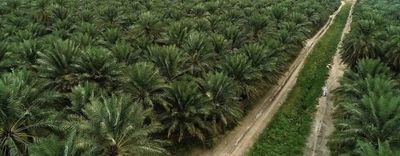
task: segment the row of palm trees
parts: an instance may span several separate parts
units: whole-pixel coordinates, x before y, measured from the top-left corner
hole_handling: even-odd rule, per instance
[[[336,154],[345,153],[353,155],[366,155],[357,153],[362,152],[368,152],[371,148],[364,149],[365,144],[371,144],[367,147],[374,147],[374,151],[379,151],[380,147],[387,144],[391,150],[399,152],[399,146],[400,134],[398,130],[400,127],[400,98],[398,95],[400,92],[400,88],[389,67],[385,64],[378,60],[368,59],[364,59],[359,61],[357,65],[354,69],[346,71],[340,82],[341,86],[337,90],[337,103],[338,107],[335,116],[335,123],[336,131],[332,139],[332,149]]]
[[[398,40],[400,32],[400,26],[398,10],[400,7],[400,3],[397,1],[386,0],[382,1],[376,0],[361,0],[357,2],[353,18],[354,18],[350,34],[345,38],[343,48],[341,52],[344,61],[350,65],[350,69],[346,71],[340,82],[341,86],[336,90],[337,102],[337,109],[335,115],[335,131],[330,143],[332,151],[334,155],[344,154],[351,155],[366,155],[375,156],[400,155],[400,135],[399,131],[400,127],[400,89],[398,81],[399,67]]]
[[[396,72],[400,72],[400,52],[399,48],[400,30],[400,16],[398,10],[400,6],[400,2],[393,0],[360,0],[356,5],[354,15],[354,21],[352,24],[352,31],[347,36],[344,41],[342,55],[345,62],[354,67],[357,63],[357,60],[364,58],[374,58],[383,60],[387,60],[387,64]]]
[[[0,154],[6,156],[15,155],[162,155],[170,153],[165,148],[191,142],[209,143],[214,137],[234,127],[244,114],[247,100],[257,95],[263,87],[267,87],[275,83],[288,63],[296,56],[304,40],[315,32],[328,18],[330,13],[334,11],[339,1],[329,1],[309,0],[301,2],[290,0],[264,0],[255,2],[248,0],[201,1],[193,0],[137,0],[94,1],[86,0],[7,0],[0,3]]]

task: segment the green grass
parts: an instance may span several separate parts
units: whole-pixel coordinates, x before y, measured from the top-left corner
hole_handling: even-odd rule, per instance
[[[329,70],[325,66],[330,63],[335,53],[351,7],[351,4],[346,4],[338,14],[334,22],[326,33],[317,44],[312,52],[306,60],[304,67],[300,73],[296,84],[293,89],[289,94],[287,99],[275,116],[269,125],[260,136],[259,138],[248,154],[251,156],[259,156],[263,155],[274,156],[287,156],[302,155],[305,146],[306,140],[309,134],[319,96],[321,95],[321,89],[328,75]]]

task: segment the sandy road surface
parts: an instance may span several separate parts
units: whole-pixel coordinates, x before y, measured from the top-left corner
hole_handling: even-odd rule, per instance
[[[289,69],[279,81],[277,85],[272,88],[260,101],[260,102],[253,107],[235,129],[227,133],[213,149],[194,149],[191,154],[193,156],[241,156],[245,155],[274,115],[285,100],[288,93],[296,83],[297,77],[304,63],[306,58],[312,50],[315,45],[326,32],[331,25],[344,4],[342,1],[342,5],[338,9],[338,10],[331,15],[328,21],[318,32],[315,36],[307,40],[305,47],[301,51],[296,59],[292,64]]]
[[[308,156],[329,156],[330,154],[329,148],[327,146],[328,141],[329,137],[332,133],[334,131],[334,127],[332,118],[332,114],[334,110],[333,102],[329,95],[326,97],[321,97],[319,100],[319,105],[317,106],[317,110],[312,127],[311,135],[308,138],[307,145],[303,155]],[[352,14],[354,6],[356,0],[346,0],[346,3],[353,3],[344,29],[335,55],[333,61],[329,75],[328,79],[326,81],[326,87],[330,90],[334,90],[341,84],[337,83],[342,76],[346,67],[342,62],[339,52],[344,36],[350,32],[352,19]]]

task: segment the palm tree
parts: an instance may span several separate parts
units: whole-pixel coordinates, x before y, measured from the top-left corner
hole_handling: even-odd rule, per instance
[[[400,98],[396,96],[400,92],[397,89],[397,84],[393,81],[381,76],[373,78],[369,76],[364,80],[358,80],[359,82],[352,82],[357,84],[353,90],[342,93],[339,104],[336,115],[337,119],[336,124],[337,131],[332,142],[334,147],[342,147],[338,148],[345,151],[353,149],[356,141],[359,140],[368,141],[376,143],[380,140],[385,140],[391,143],[396,142],[400,139],[400,135],[396,134],[394,129],[398,129],[400,119],[398,115],[400,110]],[[350,85],[346,84],[346,88],[350,88]]]
[[[229,77],[222,73],[208,73],[205,78],[201,80],[200,87],[201,85],[201,90],[205,93],[210,100],[212,104],[212,108],[209,117],[213,126],[214,132],[223,132],[225,129],[227,127],[237,123],[242,116],[242,112],[239,106],[239,99],[238,88],[239,88],[232,78]]]
[[[227,39],[229,44],[228,45],[230,50],[234,50],[235,48],[239,48],[244,42],[246,38],[245,39],[245,34],[241,29],[241,28],[232,24],[229,24],[228,27],[223,28],[223,34],[226,39]]]
[[[213,64],[215,56],[216,57],[212,51],[210,45],[207,41],[205,34],[196,32],[190,34],[187,40],[183,46],[184,51],[188,53],[189,58],[187,62],[188,66],[189,73],[196,76],[200,75],[205,73],[211,69],[213,69]]]
[[[248,57],[253,67],[257,68],[262,74],[262,79],[268,83],[268,85],[275,83],[279,78],[281,74],[279,70],[281,68],[279,62],[278,64],[278,59],[275,55],[277,54],[275,52],[259,44],[248,44],[244,46],[239,50],[243,53]]]
[[[307,34],[311,33],[310,32],[310,30],[306,27],[306,23],[296,23],[293,21],[289,21],[291,22],[285,22],[278,26],[282,27],[281,28],[281,30],[287,30],[291,37],[286,44],[291,44],[295,46],[299,49],[303,46],[302,43],[307,38]]]
[[[370,141],[376,143],[380,140],[385,140],[390,143],[400,141],[400,135],[396,131],[396,129],[399,129],[400,119],[399,113],[400,111],[400,98],[395,96],[398,94],[398,90],[396,93],[388,93],[385,95],[376,95],[375,93],[371,93],[367,96],[365,96],[361,99],[360,103],[350,103],[343,106],[345,110],[349,113],[349,118],[344,120],[340,120],[338,125],[340,133],[339,137],[347,141],[354,141],[358,139]]]
[[[183,67],[187,60],[186,55],[179,50],[179,49],[174,46],[153,46],[148,49],[147,59],[154,63],[160,70],[160,73],[164,76],[170,81],[176,79],[180,76],[181,76],[187,71],[183,69]]]
[[[37,10],[34,14],[34,18],[39,22],[42,23],[47,26],[52,24],[51,23],[52,19],[51,14],[49,7],[49,5],[48,1],[44,0],[39,0],[37,3],[36,8],[37,6]]]
[[[286,7],[281,6],[279,5],[275,5],[277,6],[273,6],[271,10],[271,13],[273,14],[271,14],[274,20],[275,20],[276,26],[280,25],[280,24],[284,19],[287,13],[287,11]]]
[[[86,82],[87,83],[77,85],[72,88],[71,92],[66,95],[70,103],[65,109],[66,109],[66,114],[69,115],[77,115],[77,117],[83,117],[84,119],[88,119],[88,118],[85,114],[85,110],[87,105],[89,104],[91,99],[95,97],[97,97],[107,94],[103,90],[96,85],[95,84]]]
[[[379,142],[377,148],[376,148],[374,144],[360,141],[360,142],[357,143],[358,148],[356,151],[357,154],[363,156],[391,156],[400,155],[400,151],[392,149],[391,148],[389,143],[387,142]]]
[[[149,12],[145,12],[141,14],[140,14],[138,19],[137,24],[132,27],[132,30],[136,36],[143,36],[152,41],[153,42],[161,37],[161,32],[163,31],[162,26],[162,24],[160,18],[153,13]]]
[[[115,58],[110,54],[112,53],[105,49],[95,48],[89,48],[82,52],[77,61],[74,67],[77,73],[79,73],[79,77],[81,81],[90,81],[95,82],[100,85],[104,87],[115,87],[113,82],[119,81],[119,77],[121,73],[121,69],[119,64],[117,63]]]
[[[360,61],[355,69],[346,71],[343,77],[340,81],[341,86],[335,91],[339,96],[339,99],[342,99],[348,101],[352,99],[356,101],[362,98],[362,96],[366,94],[371,91],[374,91],[382,93],[388,92],[396,86],[395,82],[390,80],[390,70],[388,67],[378,60],[364,59]]]
[[[51,104],[55,103],[56,99],[56,95],[54,92],[46,90],[41,83],[28,72],[26,71],[20,71],[3,75],[0,81],[0,98],[1,102],[0,109],[0,153],[5,156],[18,155],[27,155],[29,144],[33,143],[35,138],[40,137],[45,137],[48,133],[57,129],[53,122],[50,119],[51,114],[55,114],[49,108],[54,107]]]
[[[387,52],[385,56],[389,63],[392,67],[394,69],[397,71],[400,71],[400,34],[390,40],[389,42],[385,44],[385,48]]]
[[[36,63],[38,56],[38,52],[44,50],[44,44],[40,41],[36,39],[35,40],[31,39],[33,40],[25,40],[22,42],[14,45],[12,48],[14,52],[13,54],[16,55],[17,63],[19,67],[26,68],[32,68]]]
[[[291,35],[291,34],[288,30],[284,29],[281,29],[283,30],[279,30],[275,35],[273,35],[271,40],[266,40],[267,45],[269,45],[270,49],[273,49],[279,53],[279,55],[283,56],[281,59],[284,61],[285,58],[290,58],[296,56],[297,53],[299,48],[302,45],[299,45],[293,44],[298,41],[295,36],[293,39]]]
[[[224,36],[219,34],[213,33],[212,32],[210,39],[211,41],[210,42],[212,46],[214,51],[216,54],[220,54],[224,52],[226,50],[227,46],[227,41]]]
[[[53,44],[52,49],[44,52],[38,52],[39,57],[37,61],[39,63],[36,67],[39,72],[40,72],[39,76],[48,80],[48,85],[60,91],[67,91],[71,89],[75,85],[79,82],[78,77],[74,70],[74,65],[76,62],[76,57],[80,48],[73,42],[69,40],[62,41],[58,40]]]
[[[79,32],[75,34],[70,38],[76,43],[77,43],[81,44],[79,46],[83,48],[87,48],[92,46],[96,46],[100,44],[98,42],[97,40],[86,33],[81,33]]]
[[[104,42],[105,45],[108,46],[114,45],[115,43],[121,39],[122,34],[119,29],[115,28],[109,28],[111,29],[106,29],[102,34],[102,35]]]
[[[85,155],[82,153],[90,153],[90,149],[85,152],[82,150],[84,150],[77,142],[77,134],[76,130],[74,130],[67,136],[66,140],[62,140],[56,137],[57,136],[52,136],[45,138],[41,138],[34,141],[36,142],[32,144],[30,149],[29,150],[29,155],[34,156],[74,156]]]
[[[70,17],[70,14],[69,9],[68,9],[65,7],[61,5],[57,5],[59,6],[56,6],[52,8],[53,18],[59,20],[65,20]]]
[[[261,72],[256,68],[252,66],[251,62],[246,55],[237,53],[235,54],[226,56],[223,62],[220,66],[221,71],[227,75],[231,77],[239,84],[240,88],[240,93],[242,97],[246,98],[250,97],[254,97],[257,92],[257,89],[255,88],[255,84],[261,80],[262,78]]]
[[[89,119],[90,120],[85,120],[80,124],[81,132],[85,132],[84,136],[91,145],[94,154],[101,155],[117,156],[118,155],[139,155],[162,154],[168,153],[162,146],[163,142],[157,139],[153,139],[150,135],[160,130],[161,128],[159,124],[152,121],[148,121],[152,115],[151,110],[144,109],[141,105],[131,102],[127,96],[119,96],[113,95],[109,98],[103,97],[99,99],[93,99],[87,107],[85,112]]]
[[[113,56],[117,59],[117,62],[123,63],[127,65],[129,65],[135,62],[139,59],[140,55],[139,53],[138,55],[138,50],[134,49],[128,42],[124,41],[118,41],[111,47],[110,51],[111,51]]]
[[[173,44],[178,47],[181,47],[185,41],[189,36],[189,33],[191,29],[187,26],[181,23],[177,23],[173,24],[169,27],[167,35],[168,37],[168,42],[169,44]]]
[[[357,22],[357,25],[355,25],[352,32],[346,36],[345,40],[343,41],[343,45],[341,53],[344,62],[348,63],[351,67],[355,66],[358,59],[367,58],[376,58],[380,55],[379,46],[381,45],[379,42],[378,37],[375,31],[376,26],[374,22],[372,21],[368,21],[362,20]]]
[[[145,62],[141,62],[133,65],[129,70],[127,75],[127,79],[123,87],[126,92],[131,93],[133,100],[138,103],[146,107],[153,107],[156,105],[161,106],[166,109],[168,109],[168,104],[164,101],[165,95],[165,91],[168,87],[165,80],[161,75],[159,71],[152,63]]]
[[[118,26],[124,23],[124,16],[123,16],[121,11],[116,7],[112,5],[111,6],[107,6],[100,11],[100,16],[99,16],[101,20],[106,27],[111,27]]]
[[[206,139],[207,132],[210,132],[209,128],[207,124],[206,117],[210,114],[211,106],[209,100],[198,90],[198,86],[194,82],[186,81],[175,81],[167,91],[166,101],[172,106],[168,110],[162,113],[160,118],[161,122],[164,126],[167,133],[167,137],[171,138],[175,141],[179,142],[185,139],[195,137],[202,141]]]
[[[99,35],[98,26],[94,25],[96,24],[86,22],[82,22],[78,24],[76,29],[77,29],[78,32],[89,35],[90,37],[95,38]]]
[[[340,82],[341,86],[335,91],[338,96],[338,106],[335,115],[337,119],[336,124],[337,131],[336,131],[332,141],[332,148],[338,153],[354,151],[357,140],[372,142],[377,144],[381,140],[385,140],[389,142],[396,142],[400,137],[390,133],[396,128],[395,124],[399,122],[396,116],[400,110],[400,99],[396,96],[399,92],[397,83],[391,79],[390,69],[384,64],[378,60],[364,59],[359,61],[356,67],[346,72]]]
[[[9,58],[9,54],[8,47],[9,49],[8,43],[4,42],[0,42],[0,72],[2,72],[10,70],[11,65],[12,67],[12,62]]]
[[[261,13],[254,12],[252,15],[247,18],[247,23],[246,23],[249,28],[252,32],[252,38],[256,40],[258,39],[260,33],[264,28],[268,26],[268,17],[264,15],[259,14]]]

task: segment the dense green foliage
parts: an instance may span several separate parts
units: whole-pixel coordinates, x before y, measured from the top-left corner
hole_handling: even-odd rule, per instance
[[[360,60],[354,69],[346,71],[341,81],[341,86],[336,90],[337,98],[337,103],[338,107],[335,116],[336,131],[332,139],[331,144],[334,153],[345,153],[358,156],[360,151],[365,151],[365,144],[369,144],[368,148],[377,150],[381,150],[381,142],[384,142],[388,149],[398,150],[400,146],[400,134],[398,130],[400,129],[400,97],[398,96],[400,92],[400,88],[398,84],[394,79],[388,66],[377,60],[366,59],[368,60]]]
[[[398,10],[400,9],[400,2],[391,0],[359,0],[356,5],[351,33],[345,39],[343,47],[342,54],[344,61],[350,65],[350,69],[346,72],[340,82],[341,86],[336,92],[337,99],[336,103],[338,108],[335,114],[335,124],[336,130],[332,138],[330,145],[334,155],[342,154],[355,155],[382,156],[399,155],[400,145],[400,97],[399,99],[400,88],[398,82],[398,75],[400,71],[399,57],[400,15]]]
[[[2,0],[0,6],[0,155],[111,155],[141,155],[168,154],[164,147],[180,143],[193,142],[207,143],[215,136],[225,132],[236,125],[245,111],[241,105],[247,100],[256,96],[260,89],[274,84],[282,72],[302,47],[302,42],[322,26],[339,3],[339,0],[261,0],[257,1],[243,0],[218,0],[212,1],[182,0]]]
[[[346,37],[344,42],[342,54],[344,61],[353,67],[355,67],[359,59],[368,58],[372,58],[384,60],[396,72],[400,72],[400,15],[399,11],[400,7],[400,2],[395,0],[359,0],[356,5],[354,13],[354,19],[352,25],[352,30]]]
[[[346,4],[338,14],[334,22],[323,37],[322,37],[306,60],[305,64],[298,77],[296,84],[289,94],[286,101],[282,105],[280,109],[276,114],[265,130],[260,136],[258,140],[250,151],[249,155],[259,156],[262,155],[274,156],[287,155],[302,155],[310,129],[312,123],[316,105],[321,94],[321,89],[328,75],[329,69],[324,67],[330,63],[336,51],[338,43],[340,42],[342,32],[347,20],[351,6],[351,4]]]

